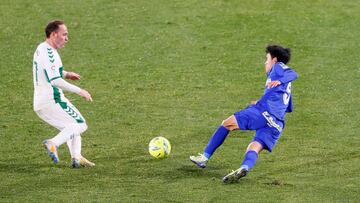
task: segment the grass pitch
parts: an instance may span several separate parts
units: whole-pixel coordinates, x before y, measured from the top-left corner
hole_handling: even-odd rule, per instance
[[[284,0],[226,1],[126,1],[103,0],[93,1],[48,1],[2,0],[0,7],[0,37],[1,49],[0,72],[1,78],[0,89],[0,202],[70,202],[287,202],[359,202],[360,175],[360,139],[358,135],[360,128],[360,93],[358,89],[360,79],[359,50],[360,5],[356,0],[341,1],[325,0],[289,2]],[[264,48],[268,43],[277,43],[293,48],[293,57],[289,65],[299,73],[300,77],[293,85],[295,112],[287,115],[287,125],[273,153],[262,153],[255,168],[239,184],[223,185],[220,179],[231,170],[238,168],[247,145],[252,137],[252,132],[233,132],[215,154],[205,170],[198,169],[188,160],[188,156],[202,151],[208,139],[222,120],[261,96],[265,80],[263,65],[265,59]],[[66,145],[59,149],[61,163],[53,166],[41,145],[42,140],[54,136],[57,131],[41,121],[32,110],[32,57],[37,45],[44,40],[44,27],[48,21],[56,18],[64,19],[69,29],[70,41],[60,52],[65,70],[80,72],[83,80],[74,83],[92,92],[94,102],[88,104],[77,95],[66,94],[79,109],[87,120],[90,129],[83,135],[83,155],[97,164],[94,169],[69,169],[70,161]],[[158,134],[168,138],[172,144],[172,154],[166,160],[155,160],[147,153],[147,143]]]

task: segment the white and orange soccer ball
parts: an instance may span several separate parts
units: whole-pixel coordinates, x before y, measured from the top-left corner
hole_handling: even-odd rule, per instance
[[[170,154],[171,150],[171,145],[169,141],[166,138],[159,136],[152,139],[149,144],[149,151],[150,155],[156,158],[161,159],[166,157]]]

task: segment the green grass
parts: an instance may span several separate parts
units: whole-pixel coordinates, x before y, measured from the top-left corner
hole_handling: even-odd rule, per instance
[[[66,202],[70,201],[93,202],[317,202],[359,202],[360,172],[360,138],[357,134],[360,130],[360,93],[358,89],[360,79],[359,50],[360,38],[357,30],[360,25],[360,4],[355,0],[340,1],[330,0],[301,1],[271,0],[239,1],[233,0],[187,1],[126,1],[105,0],[89,1],[46,1],[2,0],[0,6],[0,53],[2,57],[0,61],[0,166],[0,202],[43,202],[47,201]],[[198,169],[188,160],[188,156],[202,151],[210,136],[222,120],[261,96],[265,79],[263,68],[265,46],[270,43],[280,43],[293,49],[291,65],[301,76],[293,85],[295,112],[287,116],[287,126],[273,153],[262,153],[255,168],[239,184],[223,185],[220,179],[231,170],[239,166],[247,145],[252,137],[252,132],[233,132],[217,152],[205,170]],[[88,121],[89,129],[83,136],[83,154],[98,165],[93,169],[71,169],[67,146],[62,146],[59,150],[61,161],[57,166],[52,165],[41,145],[42,140],[53,136],[58,132],[40,120],[32,110],[32,57],[37,45],[44,40],[43,29],[47,22],[55,18],[63,19],[67,23],[70,34],[70,42],[60,52],[65,69],[80,72],[83,80],[73,83],[88,90],[93,96],[94,102],[88,103],[76,95],[67,94]],[[173,146],[172,154],[166,160],[155,160],[147,153],[147,144],[151,139],[160,134],[168,138]]]

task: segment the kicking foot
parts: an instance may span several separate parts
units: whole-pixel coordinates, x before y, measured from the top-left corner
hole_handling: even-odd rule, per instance
[[[200,154],[197,156],[190,156],[190,160],[194,163],[199,167],[201,168],[205,168],[206,166],[207,161],[208,163],[208,158],[207,158],[202,154],[198,153]]]

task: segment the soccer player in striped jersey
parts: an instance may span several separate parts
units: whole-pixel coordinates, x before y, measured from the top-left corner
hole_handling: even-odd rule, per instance
[[[59,20],[55,20],[48,23],[45,29],[46,40],[39,45],[34,53],[33,62],[34,99],[33,106],[34,110],[39,117],[47,123],[56,128],[60,131],[57,135],[50,139],[45,140],[43,143],[49,155],[55,164],[59,163],[59,158],[57,150],[60,145],[67,143],[71,156],[71,161],[72,167],[91,167],[96,165],[81,155],[81,135],[87,128],[86,121],[76,107],[64,96],[63,91],[75,93],[83,97],[88,101],[92,101],[92,97],[87,91],[67,82],[63,79],[80,80],[80,75],[73,72],[68,72],[64,70],[61,59],[57,50],[64,47],[68,40],[68,33],[67,28],[63,21]]]
[[[215,151],[224,141],[230,131],[237,130],[256,130],[253,139],[248,146],[242,163],[238,169],[230,173],[223,178],[223,183],[231,183],[236,182],[241,178],[247,175],[248,171],[253,168],[258,158],[259,153],[263,150],[272,151],[280,136],[285,125],[285,116],[286,112],[292,112],[293,108],[291,90],[291,82],[298,78],[298,74],[286,65],[290,59],[290,49],[277,45],[270,45],[266,47],[266,55],[265,70],[267,77],[264,94],[260,99],[249,106],[224,120],[210,139],[202,154],[201,153],[197,156],[190,156],[191,161],[201,168],[205,168],[208,161]]]

